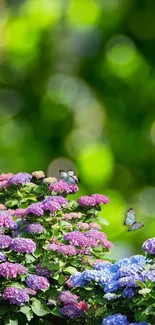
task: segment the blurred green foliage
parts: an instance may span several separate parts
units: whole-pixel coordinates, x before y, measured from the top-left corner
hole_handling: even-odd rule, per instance
[[[107,206],[101,214],[108,219],[110,227],[103,226],[109,237],[115,241],[121,256],[131,250],[135,252],[140,251],[141,242],[150,236],[154,236],[155,223],[154,219],[155,203],[155,65],[154,61],[155,53],[155,0],[22,0],[0,0],[0,33],[1,37],[0,54],[0,172],[12,172],[25,171],[29,172],[40,169],[46,170],[49,175],[57,176],[57,169],[62,168],[76,168],[81,180],[80,193],[102,192],[111,196],[111,206]],[[131,206],[136,210],[138,219],[145,223],[145,227],[137,232],[129,234],[123,224],[124,214]]]

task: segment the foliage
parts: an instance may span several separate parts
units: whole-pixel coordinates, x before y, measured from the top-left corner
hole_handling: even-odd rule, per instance
[[[63,180],[58,181],[53,178],[45,178],[44,172],[35,172],[31,174],[26,173],[10,174],[2,174],[0,177],[0,210],[0,246],[1,250],[0,259],[1,298],[0,319],[1,324],[49,324],[64,324],[64,316],[61,293],[68,291],[67,304],[72,295],[68,290],[69,286],[69,276],[79,271],[84,271],[86,267],[90,269],[97,259],[103,259],[105,254],[114,245],[106,239],[106,235],[100,231],[101,227],[96,221],[98,220],[98,214],[101,210],[100,203],[107,204],[110,200],[102,195],[83,196],[76,201],[66,199],[67,192],[72,193],[78,190],[77,185],[69,185]],[[88,309],[88,305],[82,293],[81,296],[77,297],[73,312],[82,317],[82,322],[87,323],[85,313]],[[71,321],[66,320],[67,324]]]

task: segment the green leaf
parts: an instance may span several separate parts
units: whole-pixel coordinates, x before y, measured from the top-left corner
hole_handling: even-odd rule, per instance
[[[74,267],[70,266],[68,267],[63,270],[65,274],[66,273],[71,275],[77,272],[77,269]]]
[[[20,312],[25,313],[23,314],[27,314],[31,309],[31,308],[27,306],[23,306],[20,308]]]
[[[41,301],[35,298],[32,298],[33,302],[32,303],[32,307],[31,305],[32,310],[34,313],[35,314],[38,316],[42,316],[46,315],[50,313],[50,309],[45,305],[41,303]]]
[[[18,320],[17,319],[13,319],[9,318],[11,319],[6,319],[4,322],[5,325],[18,325]]]
[[[53,271],[54,270],[58,270],[59,266],[59,264],[55,264],[49,263],[48,266],[48,270]]]
[[[35,259],[31,254],[27,254],[25,255],[26,263],[29,264],[30,264],[34,262],[35,260]]]
[[[16,206],[17,204],[17,207],[19,203],[18,200],[8,200],[5,205],[8,207],[11,207],[9,208]]]
[[[60,285],[64,283],[66,279],[66,278],[64,275],[60,275],[58,279],[58,281]]]
[[[138,280],[135,281],[138,285],[139,286],[142,288],[145,288],[146,287],[144,283]]]
[[[42,254],[42,248],[37,248],[33,254],[33,256],[38,257],[40,257]]]
[[[103,315],[105,311],[105,307],[100,307],[96,310],[95,315],[98,316]]]
[[[10,286],[14,288],[21,289],[23,289],[23,285],[21,285],[21,283],[16,282],[12,282]]]

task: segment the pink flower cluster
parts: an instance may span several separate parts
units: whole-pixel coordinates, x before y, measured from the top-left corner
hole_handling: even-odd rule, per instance
[[[97,205],[104,204],[108,204],[109,202],[109,198],[101,194],[94,194],[91,196],[81,196],[78,200],[79,205],[87,207],[91,207]]]
[[[72,256],[76,255],[76,252],[77,254],[75,247],[73,245],[69,245],[59,244],[61,243],[57,244],[53,243],[54,244],[49,244],[47,248],[48,250],[57,251],[58,253],[70,256]]]
[[[21,238],[17,237],[12,240],[10,246],[9,244],[9,248],[17,252],[24,253],[33,253],[36,249],[36,245],[34,241],[30,239],[25,238]]]
[[[95,222],[89,223],[90,224],[82,222],[78,222],[77,225],[78,228],[82,230],[87,230],[92,229],[97,230],[101,230],[101,226]]]
[[[5,262],[0,264],[0,275],[4,277],[11,278],[15,278],[20,274],[24,274],[28,273],[28,269],[21,264],[17,263]]]
[[[66,192],[67,194],[72,193],[76,193],[78,190],[78,186],[75,184],[69,184],[63,180],[61,180],[56,182],[52,184],[51,183],[49,190],[51,191],[55,191],[53,192],[58,193],[62,194],[60,193]]]
[[[68,220],[77,219],[81,219],[83,215],[81,212],[73,212],[64,214],[63,213],[63,217],[62,215],[61,220]]]
[[[13,229],[16,223],[15,222],[12,217],[9,213],[9,212],[5,210],[6,211],[0,211],[0,227],[4,228]]]

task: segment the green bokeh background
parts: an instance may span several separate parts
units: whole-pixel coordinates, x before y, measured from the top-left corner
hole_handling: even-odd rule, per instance
[[[23,1],[13,0],[0,0],[0,144],[0,172],[12,172],[40,170],[46,170],[48,175],[57,176],[59,168],[74,168],[80,177],[80,191],[78,195],[97,192],[110,196],[111,204],[103,209],[101,216],[109,221],[109,226],[103,224],[103,229],[116,246],[110,257],[119,257],[141,252],[141,245],[144,240],[155,235],[155,79],[155,0],[27,0]],[[128,233],[123,223],[126,210],[131,207],[135,208],[137,219],[145,224],[144,228],[136,232]]]

